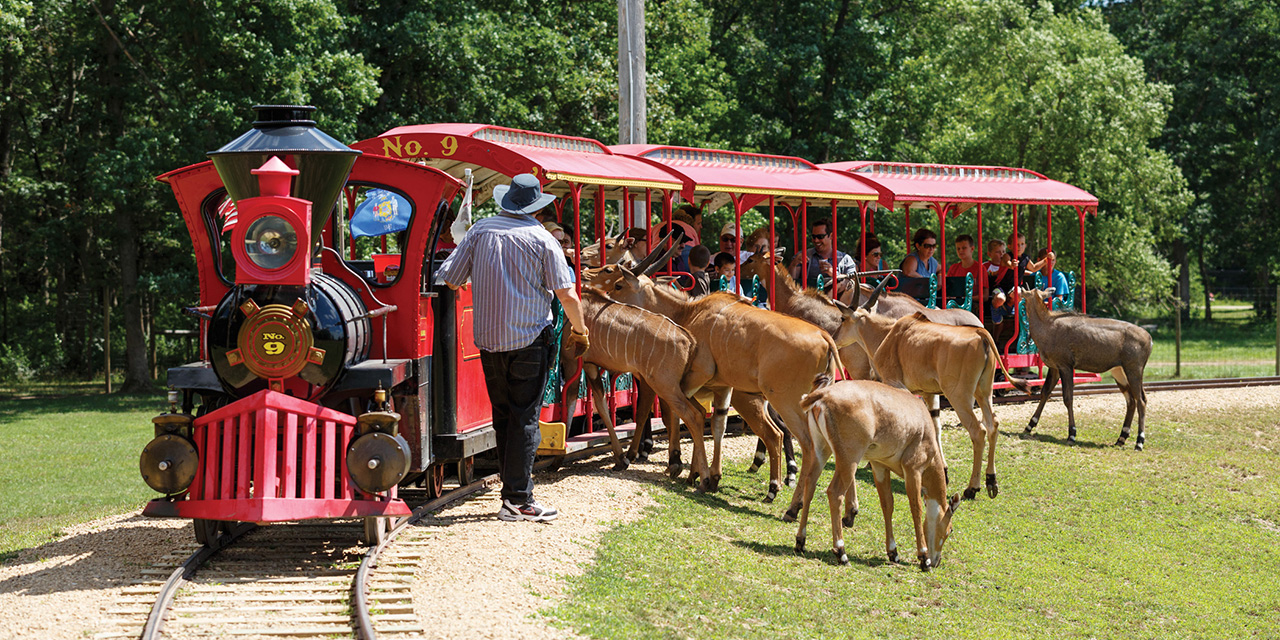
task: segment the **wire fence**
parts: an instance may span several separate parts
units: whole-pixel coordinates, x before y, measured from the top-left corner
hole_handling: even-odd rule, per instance
[[[1280,307],[1280,288],[1246,288],[1242,287],[1213,293],[1209,300],[1202,298],[1195,300],[1180,313],[1171,308],[1166,316],[1141,320],[1137,322],[1153,335],[1153,349],[1146,371],[1147,380],[1172,379],[1205,379],[1280,376],[1280,352],[1276,349],[1280,339],[1280,319],[1274,311]]]

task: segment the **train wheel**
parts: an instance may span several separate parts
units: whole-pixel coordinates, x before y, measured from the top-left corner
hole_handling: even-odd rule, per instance
[[[457,462],[458,468],[457,472],[458,474],[459,485],[464,486],[474,482],[474,456],[469,456]]]
[[[363,540],[368,546],[375,547],[381,544],[385,541],[390,522],[389,518],[375,517],[365,517],[363,520],[364,529]]]
[[[423,479],[428,499],[434,499],[439,497],[443,494],[444,476],[444,465],[440,463],[436,463],[429,466],[426,471]]]
[[[216,542],[223,528],[223,522],[217,520],[197,519],[193,519],[193,525],[195,537],[198,543],[207,546],[213,546]]]

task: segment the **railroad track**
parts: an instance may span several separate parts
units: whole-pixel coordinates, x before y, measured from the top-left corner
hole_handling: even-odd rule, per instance
[[[359,542],[364,529],[361,521],[315,521],[269,525],[240,524],[223,533],[214,545],[177,548],[143,571],[144,581],[128,588],[109,614],[115,618],[113,628],[93,636],[99,640],[111,638],[187,638],[217,636],[304,638],[355,637],[364,640],[395,640],[432,637],[413,611],[411,590],[417,565],[431,558],[421,550],[437,532],[413,526],[420,518],[499,484],[496,473],[453,489],[414,508],[412,515],[394,521],[382,542],[373,548]],[[539,471],[608,451],[607,445],[598,445],[558,458],[541,459],[534,467]],[[401,496],[413,505],[415,491],[402,489]]]
[[[1145,382],[1145,391],[1178,391],[1204,389],[1217,389],[1280,385],[1280,376],[1265,377],[1175,380]],[[1092,383],[1076,386],[1073,395],[1077,396],[1119,393],[1118,387],[1112,383]],[[1038,387],[1033,387],[1033,395],[1027,396],[1015,391],[1010,391],[1008,396],[995,396],[994,403],[999,404],[1021,403],[1031,401],[1038,401],[1039,397]],[[1061,385],[1059,384],[1051,394],[1052,399],[1061,399]],[[950,406],[944,402],[943,406]]]

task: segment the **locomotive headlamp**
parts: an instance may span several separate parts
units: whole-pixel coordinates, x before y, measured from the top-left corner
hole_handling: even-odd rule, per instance
[[[245,250],[250,260],[260,267],[266,269],[278,269],[288,264],[296,253],[298,248],[298,235],[294,227],[280,216],[268,215],[258,219],[251,224],[246,234]]]

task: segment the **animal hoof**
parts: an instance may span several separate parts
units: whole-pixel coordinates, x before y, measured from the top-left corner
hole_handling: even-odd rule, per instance
[[[654,448],[654,441],[650,439],[646,439],[641,442],[642,454],[647,458],[648,454],[652,452]]]
[[[1124,446],[1126,442],[1126,439],[1122,437],[1123,438],[1118,438],[1116,442],[1115,441],[1115,446],[1120,447]]]
[[[795,546],[795,553],[799,554],[804,552],[805,544],[805,538],[797,535]]]
[[[1142,451],[1145,445],[1141,442],[1137,442],[1135,446],[1135,450],[1138,451]]]
[[[887,552],[888,560],[893,563],[897,563],[898,559],[898,553],[896,549]]]
[[[1069,434],[1067,438],[1067,442],[1070,443],[1075,444],[1077,441],[1075,434]]]
[[[761,465],[754,463],[748,467],[747,472],[750,473],[757,473]]]
[[[648,452],[644,452],[642,451],[635,456],[634,459],[635,462],[649,462],[649,456]]]
[[[853,526],[855,519],[859,512],[855,512],[847,514],[842,520],[843,527],[849,528]]]
[[[985,481],[986,487],[990,498],[995,498],[999,492],[996,477],[994,474],[987,474]]]
[[[719,484],[722,476],[714,475],[707,479],[709,480],[705,483],[708,491],[713,492],[718,491]]]
[[[630,462],[624,457],[617,461],[613,467],[613,471],[619,472],[627,470],[630,466]]]
[[[798,515],[798,509],[788,509],[781,518],[786,522],[793,522],[797,519]]]
[[[687,478],[686,483],[690,485],[694,484],[696,482],[700,479],[700,474],[696,472],[691,472]]]
[[[783,484],[789,487],[795,487],[797,482],[796,478],[796,474],[792,473],[785,477]]]
[[[849,559],[847,555],[843,550],[837,549],[835,553],[837,560],[840,565],[849,565],[850,563]]]
[[[1028,435],[1032,434],[1033,430],[1034,427],[1029,425],[1024,430],[1024,435]]]
[[[978,488],[972,487],[967,487],[963,493],[964,500],[974,500],[978,492]]]
[[[673,464],[669,464],[667,469],[667,473],[672,480],[677,479],[683,471],[683,466],[679,463],[675,463]]]
[[[928,572],[931,567],[931,563],[928,557],[924,556],[919,557],[919,564],[921,572]]]

